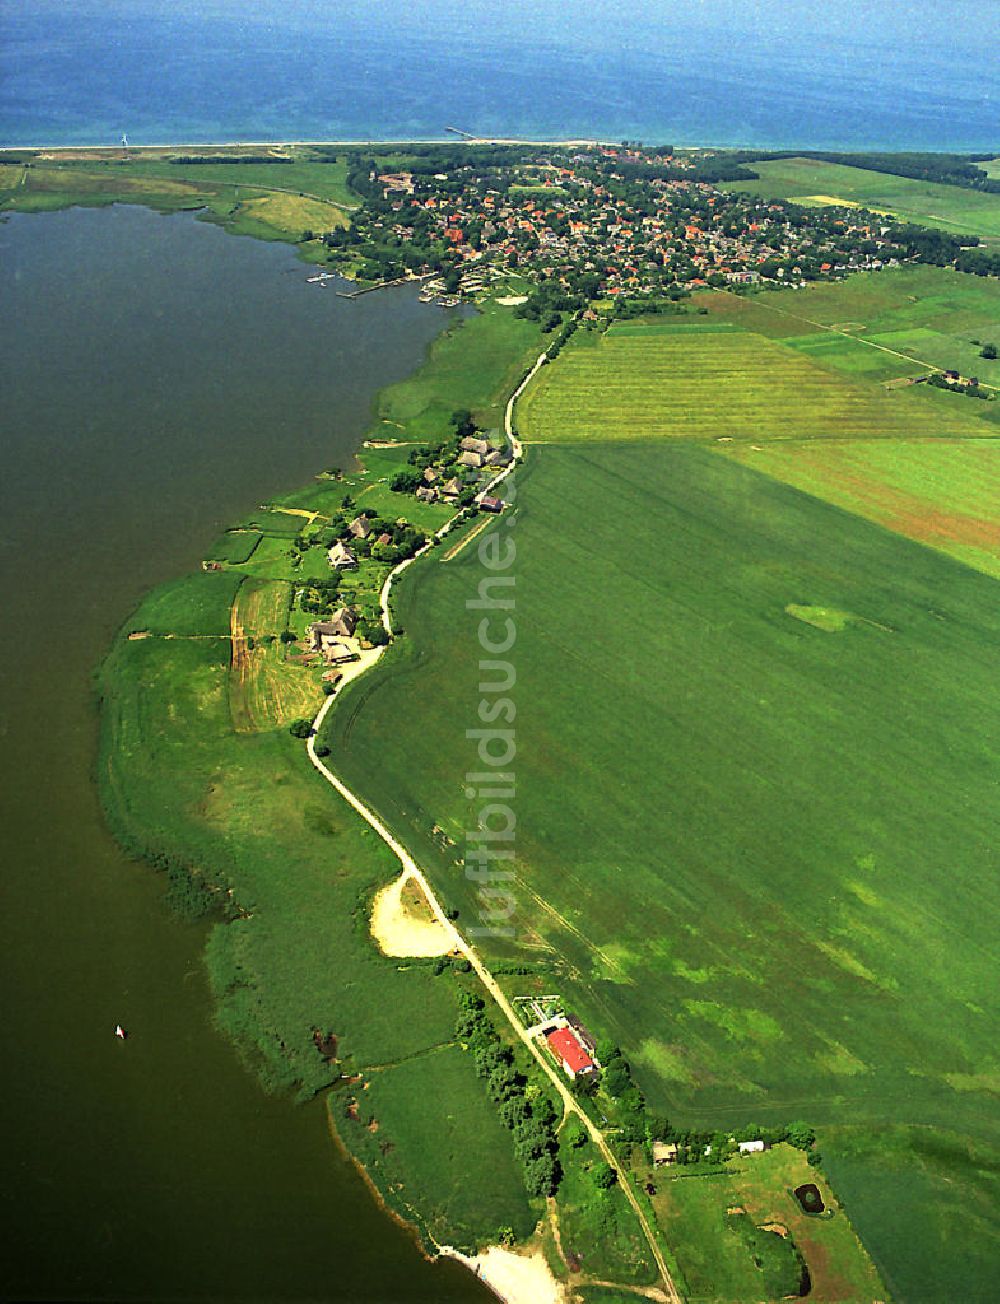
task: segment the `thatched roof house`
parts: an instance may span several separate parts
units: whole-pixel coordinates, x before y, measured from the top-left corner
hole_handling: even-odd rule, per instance
[[[339,541],[328,550],[328,558],[332,567],[339,570],[357,569],[358,562],[355,554],[343,541]]]

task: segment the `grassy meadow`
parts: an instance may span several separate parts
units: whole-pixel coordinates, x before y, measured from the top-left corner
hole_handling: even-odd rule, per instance
[[[467,407],[482,430],[501,430],[508,396],[541,350],[542,338],[537,323],[515,317],[509,308],[486,302],[481,311],[439,337],[432,346],[428,365],[409,378],[383,391],[377,408],[382,424],[378,432],[379,438],[440,439],[449,431],[452,412]]]
[[[561,354],[557,365],[546,367],[517,405],[518,430],[527,443],[577,443],[609,440],[738,440],[758,442],[780,439],[864,439],[991,436],[995,426],[980,419],[980,411],[993,405],[915,387],[888,389],[816,363],[806,350],[709,316],[679,321],[615,325],[606,333],[578,332]]]
[[[812,159],[794,157],[754,162],[751,167],[761,178],[754,182],[739,181],[722,183],[722,188],[810,205],[838,204],[859,205],[926,226],[991,238],[1000,237],[1000,196],[951,185],[923,181]]]
[[[559,991],[596,1031],[618,1039],[651,1106],[689,1123],[717,1126],[804,1116],[820,1126],[909,1123],[995,1137],[989,1095],[998,1012],[984,966],[992,948],[996,743],[984,705],[993,699],[993,650],[1000,630],[991,578],[702,449],[651,442],[531,448],[515,510],[493,529],[516,527],[517,821],[514,939],[482,942],[495,961],[525,965],[536,974],[505,979],[511,990]],[[414,849],[466,927],[476,927],[485,905],[460,865],[464,832],[476,816],[461,777],[478,762],[465,730],[478,725],[477,614],[465,609],[485,571],[471,547],[444,565],[436,558],[410,574],[397,602],[409,635],[368,679],[351,686],[327,731],[340,769]],[[937,1235],[942,1209],[934,1203],[916,1208],[902,1182],[892,1216],[898,1225]],[[838,632],[815,627],[789,613],[791,604],[848,613]],[[956,1238],[948,1265],[971,1299],[981,1285]]]
[[[647,1243],[625,1194],[617,1184],[606,1190],[598,1189],[591,1175],[593,1168],[603,1162],[590,1140],[578,1149],[563,1143],[560,1147],[560,1161],[564,1175],[556,1198],[554,1213],[558,1225],[560,1257],[574,1283],[577,1278],[650,1285],[657,1281],[657,1271]]]
[[[130,151],[127,157],[118,151],[69,150],[50,156],[39,153],[28,166],[11,163],[0,166],[0,211],[41,211],[72,206],[99,206],[119,202],[143,204],[165,212],[196,209],[203,220],[217,222],[234,233],[267,240],[298,241],[306,230],[322,233],[348,224],[348,212],[358,203],[347,185],[347,160],[343,155],[336,163],[317,163],[309,150],[300,150],[292,163],[171,163],[166,150]],[[302,248],[304,257],[321,258],[322,246],[313,241]]]
[[[502,1228],[509,1228],[520,1241],[530,1237],[539,1213],[527,1197],[509,1135],[475,1071],[472,1058],[453,1042],[414,1058],[403,1058],[369,1073],[364,1091],[348,1088],[329,1096],[329,1108],[341,1137],[348,1142],[395,1210],[428,1231],[435,1242],[469,1250],[483,1244],[484,1234],[494,1240]]]

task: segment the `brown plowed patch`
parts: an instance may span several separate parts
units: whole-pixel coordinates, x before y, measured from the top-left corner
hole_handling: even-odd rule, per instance
[[[872,506],[875,518],[890,529],[918,541],[938,545],[949,543],[1000,551],[1000,521],[983,519],[957,512],[949,512],[935,507],[925,498],[840,468],[837,476],[841,485]]]

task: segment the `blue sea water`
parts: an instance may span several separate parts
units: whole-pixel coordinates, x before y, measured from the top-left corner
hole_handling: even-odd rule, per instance
[[[207,0],[74,0],[0,0],[0,144],[111,144],[125,131],[134,144],[223,141],[438,139],[451,125],[477,134],[547,139],[594,137],[664,143],[787,147],[1000,150],[1000,6],[990,0],[686,0],[639,0],[629,5],[600,0],[340,0]]]

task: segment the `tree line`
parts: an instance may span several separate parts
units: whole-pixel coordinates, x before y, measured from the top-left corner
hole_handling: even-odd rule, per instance
[[[515,1065],[512,1047],[502,1042],[479,994],[463,991],[458,994],[459,1012],[455,1027],[455,1035],[473,1056],[477,1075],[485,1080],[486,1088],[502,1122],[513,1134],[515,1155],[521,1164],[526,1188],[530,1196],[549,1196],[555,1193],[562,1176],[556,1132],[558,1114],[551,1098],[532,1083]]]
[[[991,179],[982,168],[975,165],[974,159],[989,159],[992,155],[970,156],[916,152],[888,153],[844,153],[808,152],[804,157],[907,178],[980,190],[989,193],[1000,193],[1000,180]]]

